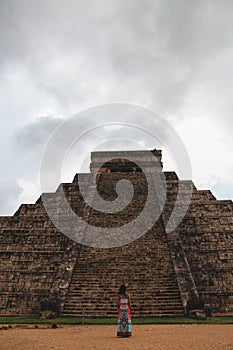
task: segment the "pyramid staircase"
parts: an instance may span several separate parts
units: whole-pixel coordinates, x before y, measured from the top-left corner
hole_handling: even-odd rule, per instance
[[[82,246],[75,266],[62,312],[62,316],[102,316],[116,316],[117,304],[117,293],[120,285],[125,282],[128,286],[128,291],[131,295],[132,312],[134,316],[183,316],[184,312],[179,289],[169,249],[162,219],[160,218],[150,231],[137,240],[124,246],[104,249]],[[126,223],[134,219],[138,209],[142,210],[147,195],[146,186],[146,180],[142,174],[129,174],[116,173],[112,174],[102,174],[98,176],[97,185],[99,194],[106,200],[115,200],[115,194],[114,189],[117,182],[123,177],[131,182],[136,189],[133,199],[127,209],[122,211],[120,215],[101,213],[91,208],[88,213],[85,207],[85,215],[91,225],[101,227],[107,223],[108,227],[114,227],[117,218],[117,225]],[[87,194],[90,200],[94,185],[90,180]]]

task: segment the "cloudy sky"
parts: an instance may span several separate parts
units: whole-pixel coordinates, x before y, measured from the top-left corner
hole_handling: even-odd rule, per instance
[[[217,198],[233,198],[233,63],[233,2],[229,0],[194,0],[190,1],[184,0],[171,1],[165,0],[84,0],[0,0],[0,117],[1,135],[0,142],[1,162],[0,185],[0,215],[10,215],[14,213],[21,202],[28,203],[35,201],[40,193],[39,175],[42,155],[50,136],[63,121],[82,110],[96,105],[114,102],[122,102],[135,104],[159,111],[173,126],[183,141],[190,157],[193,171],[193,180],[198,188],[211,189]],[[102,143],[114,132],[109,128],[101,128],[95,136]],[[85,142],[89,146],[78,149],[82,156],[94,146],[92,134]],[[131,139],[137,137],[132,130],[128,132]],[[72,164],[71,170],[75,172],[78,165]],[[146,146],[146,140],[141,139],[141,143]],[[121,134],[127,134],[123,128]]]

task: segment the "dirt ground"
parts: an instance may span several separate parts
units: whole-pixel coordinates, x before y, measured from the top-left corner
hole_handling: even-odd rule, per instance
[[[0,330],[0,350],[98,350],[179,350],[233,350],[233,325],[142,325],[133,327],[133,336],[130,338],[116,338],[116,327],[112,326],[61,326],[56,329],[46,328],[40,324],[36,330],[34,325],[29,329],[15,326],[11,329],[4,329]]]

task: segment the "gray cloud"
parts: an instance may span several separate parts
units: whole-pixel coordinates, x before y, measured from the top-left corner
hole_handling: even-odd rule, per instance
[[[46,116],[44,117],[40,117],[24,126],[17,131],[15,139],[15,144],[18,148],[21,153],[26,151],[35,153],[42,150],[45,146],[45,145],[52,133],[56,128],[62,121],[63,119]]]
[[[3,171],[1,172],[0,187],[0,215],[11,214],[15,211],[21,203],[21,197],[23,190],[21,182],[31,183],[38,187],[39,192],[39,176],[41,159],[45,146],[56,127],[61,123],[61,118],[46,117],[40,117],[26,124],[22,127],[17,129],[14,136],[11,135],[8,146],[4,151],[3,158],[1,162]],[[27,201],[35,200],[38,193],[35,194],[29,193],[30,200]]]
[[[0,56],[1,88],[0,114],[1,130],[5,130],[0,141],[1,160],[3,168],[1,176],[5,180],[10,172],[15,174],[13,181],[16,187],[20,178],[33,182],[38,175],[41,154],[50,134],[62,119],[92,105],[115,101],[130,102],[161,110],[177,125],[190,118],[208,119],[219,125],[224,131],[226,139],[231,140],[233,124],[232,111],[233,71],[233,3],[226,0],[187,1],[135,0],[101,0],[97,1],[49,0],[1,0],[0,5],[0,37],[1,47]],[[114,135],[114,131],[107,129],[103,132],[91,136],[105,141],[105,133]],[[41,115],[52,115],[60,118],[37,118]],[[233,150],[233,141],[228,141],[228,149]],[[19,193],[15,190],[11,194],[16,200]],[[126,135],[130,131],[122,129],[122,136]],[[83,144],[80,152],[84,152],[87,147]],[[195,112],[193,116],[188,115],[190,110]]]
[[[16,209],[16,201],[17,197],[21,194],[23,190],[20,185],[15,182],[13,178],[9,177],[10,178],[2,179],[0,181],[0,216],[4,214],[4,213],[9,214],[13,213]]]
[[[16,175],[16,179],[23,179],[26,181],[39,183],[38,182],[40,170],[41,158],[42,158],[44,149],[51,136],[56,128],[62,121],[60,118],[55,118],[47,116],[48,117],[39,117],[32,122],[28,123],[16,131],[15,136],[13,139],[12,149],[14,150],[14,155],[11,156],[14,158],[13,168],[13,172],[17,168]]]
[[[136,0],[124,1],[75,1],[24,1],[2,1],[2,35],[1,42],[5,45],[2,54],[7,62],[16,61],[27,65],[40,88],[55,96],[59,102],[69,105],[76,97],[78,101],[82,99],[86,100],[94,94],[101,98],[98,88],[110,88],[104,94],[104,98],[134,98],[139,100],[146,97],[155,103],[162,105],[164,111],[176,112],[190,92],[198,77],[198,82],[204,78],[203,71],[216,56],[223,55],[228,48],[232,48],[233,23],[232,19],[233,5],[228,1],[219,2],[215,1],[188,1],[180,0],[175,2],[165,1]]]

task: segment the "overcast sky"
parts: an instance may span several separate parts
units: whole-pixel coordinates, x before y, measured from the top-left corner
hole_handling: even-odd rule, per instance
[[[40,194],[39,177],[41,156],[51,134],[61,122],[82,110],[98,104],[113,102],[121,102],[132,103],[159,110],[178,132],[188,151],[193,169],[193,180],[199,189],[211,189],[217,198],[233,198],[233,78],[233,2],[229,0],[214,1],[202,0],[185,1],[151,0],[84,0],[0,0],[0,115],[1,135],[0,142],[1,162],[0,185],[0,215],[10,215],[14,213],[21,202],[27,203],[34,202]],[[111,129],[98,130],[99,142],[104,142]],[[90,140],[88,152],[93,147]],[[131,139],[137,136],[130,132]],[[80,153],[84,152],[84,148],[80,148]],[[73,170],[77,167],[73,163]]]

